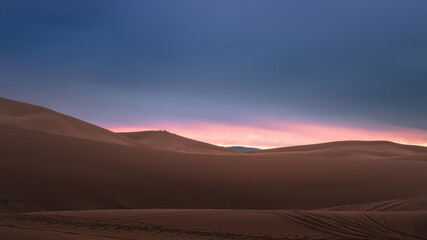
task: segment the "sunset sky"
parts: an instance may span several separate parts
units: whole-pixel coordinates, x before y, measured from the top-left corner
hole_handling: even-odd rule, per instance
[[[99,0],[51,1],[43,0],[33,1],[8,0],[0,2],[0,96],[47,107],[115,131],[135,131],[153,129],[163,129],[188,137],[220,145],[244,145],[264,148],[352,139],[367,140],[389,140],[403,143],[427,145],[427,1],[363,0],[346,1],[264,0],[227,0],[203,1],[195,0],[117,1]]]

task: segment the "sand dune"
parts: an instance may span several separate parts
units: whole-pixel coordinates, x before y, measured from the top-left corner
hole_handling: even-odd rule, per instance
[[[83,121],[54,111],[46,108],[7,99],[0,97],[0,124],[7,127],[21,128],[39,131],[54,134],[106,142],[129,145],[138,145],[136,142],[105,129]]]
[[[239,153],[167,133],[151,132],[117,134],[71,117],[47,109],[8,100],[0,99],[0,213],[0,239],[188,239],[316,239],[426,239],[426,218],[427,148],[380,141],[371,142],[349,141]],[[30,213],[38,211],[66,211],[62,212]]]
[[[318,155],[325,155],[330,157],[339,156],[339,157],[346,156],[371,156],[386,157],[403,156],[427,153],[427,148],[420,146],[406,145],[385,141],[340,141],[338,142],[333,142],[317,144],[296,146],[278,148],[253,151],[249,151],[248,153],[256,154],[263,153],[303,153],[308,152],[315,153]]]
[[[231,149],[210,144],[194,140],[187,138],[171,133],[163,131],[143,131],[141,132],[135,132],[119,133],[119,134],[134,140],[138,142],[151,147],[155,149],[167,151],[187,152],[215,154],[216,153],[239,153]]]
[[[28,129],[42,132],[79,138],[112,143],[150,148],[167,151],[189,152],[214,154],[215,153],[238,153],[236,151],[226,148],[190,139],[166,132],[160,131],[150,131],[127,133],[115,133],[108,130],[83,121],[51,110],[46,108],[3,98],[0,98],[0,124],[6,126]]]
[[[275,149],[270,149],[245,152],[250,155],[261,156],[293,157],[297,158],[307,156],[316,158],[341,159],[386,159],[389,161],[394,160],[399,161],[397,160],[427,161],[427,147],[419,146],[407,145],[384,141],[343,141],[341,142],[333,142],[322,144],[317,144],[291,147],[287,147]]]
[[[120,208],[235,208],[258,209],[311,209],[357,203],[427,195],[427,189],[423,183],[427,183],[427,163],[423,161],[410,161],[411,155],[407,155],[407,161],[384,158],[355,158],[324,157],[308,152],[304,154],[285,153],[275,154],[214,154],[216,155],[168,152],[51,134],[25,129],[0,126],[0,151],[2,155],[0,180],[1,184],[0,208],[10,211],[30,211]]]

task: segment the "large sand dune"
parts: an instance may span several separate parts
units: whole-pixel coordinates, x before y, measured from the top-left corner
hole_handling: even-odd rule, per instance
[[[121,133],[119,134],[132,139],[138,142],[151,147],[155,149],[167,151],[187,152],[198,153],[206,153],[210,154],[227,153],[227,154],[234,153],[240,153],[238,152],[227,148],[214,145],[194,140],[187,138],[171,133],[164,131],[144,131],[140,132],[133,132]]]
[[[2,98],[0,98],[0,125],[7,127],[12,127],[21,128],[39,131],[52,134],[60,135],[106,142],[128,145],[139,145],[136,142],[105,129],[83,121],[54,111],[43,107],[33,105]]]
[[[372,142],[352,141],[240,153],[173,135],[160,135],[156,132],[118,134],[50,110],[5,99],[0,99],[0,212],[9,213],[0,217],[0,239],[141,239],[186,239],[190,237],[203,239],[242,238],[267,239],[382,239],[425,239],[427,234],[422,228],[426,226],[425,197],[427,193],[427,152],[425,147],[410,146],[381,141]],[[29,214],[37,211],[95,210],[98,209],[147,209],[143,210],[110,210]],[[134,225],[135,221],[148,214],[162,215],[164,210],[166,217],[143,220],[139,228]],[[182,211],[191,211],[181,219]],[[13,212],[27,212],[19,215]]]
[[[410,154],[404,161],[391,158],[325,157],[314,154],[262,154],[258,155],[234,154],[226,155],[188,154],[155,150],[50,134],[31,130],[0,126],[1,168],[3,172],[0,176],[2,199],[8,202],[0,204],[2,209],[20,207],[26,211],[116,208],[238,208],[261,209],[310,209],[357,203],[427,195],[427,189],[423,183],[427,183],[427,163],[423,161],[413,161]]]

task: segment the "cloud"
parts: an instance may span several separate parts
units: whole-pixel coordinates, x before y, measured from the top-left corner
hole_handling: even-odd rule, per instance
[[[166,130],[190,138],[214,144],[226,146],[236,145],[240,145],[264,148],[270,148],[297,145],[310,144],[334,141],[347,140],[386,140],[406,144],[423,145],[427,146],[427,131],[415,129],[398,127],[386,126],[376,129],[372,129],[356,127],[325,125],[312,123],[294,122],[288,122],[271,120],[265,125],[261,124],[257,125],[240,125],[209,122],[157,123],[148,124],[143,126],[105,126],[110,130],[118,132],[154,130]]]

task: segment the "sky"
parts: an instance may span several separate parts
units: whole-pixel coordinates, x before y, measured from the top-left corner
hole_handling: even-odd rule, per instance
[[[352,139],[363,140],[388,140],[403,143],[427,145],[427,0],[330,0],[326,1],[310,0],[169,0],[142,1],[88,0],[59,1],[53,0],[2,0],[0,6],[0,96],[47,107],[115,131],[131,131],[164,129],[188,137],[220,145],[245,145],[265,148]]]

